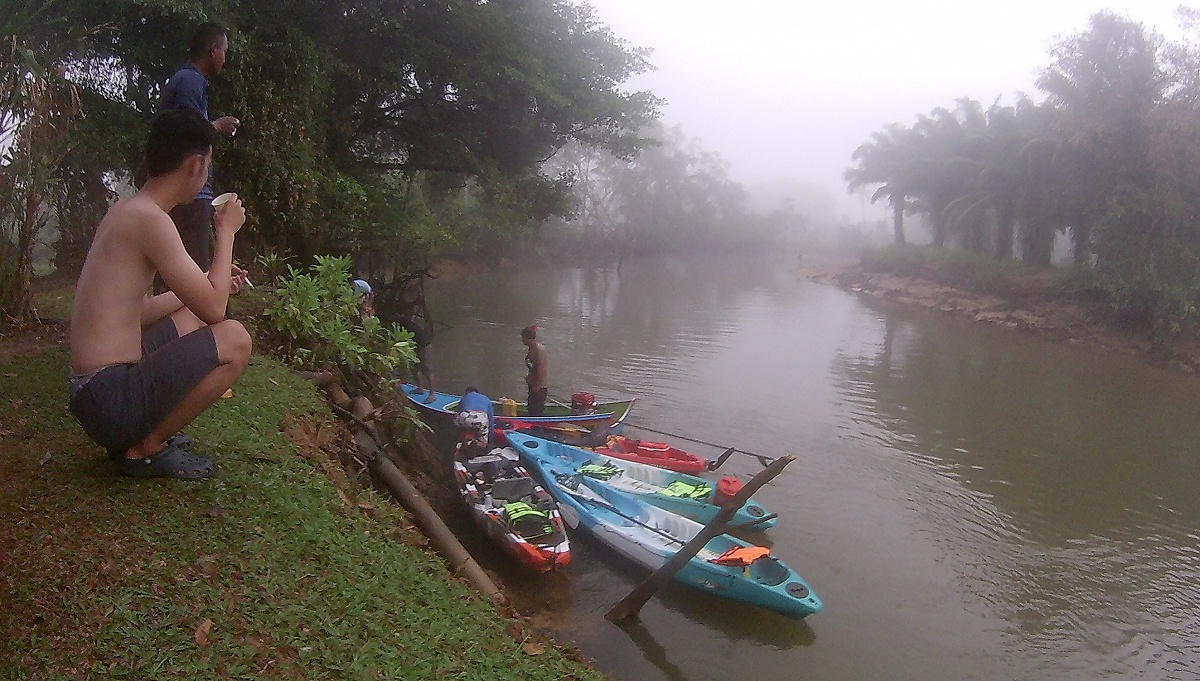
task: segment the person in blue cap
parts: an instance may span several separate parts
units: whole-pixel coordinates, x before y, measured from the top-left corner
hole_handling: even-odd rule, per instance
[[[363,315],[370,315],[374,314],[374,300],[372,288],[368,282],[362,279],[354,279],[351,284],[353,289],[360,295],[360,309]]]

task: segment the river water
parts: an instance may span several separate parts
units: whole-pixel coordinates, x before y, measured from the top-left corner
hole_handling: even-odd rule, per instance
[[[636,395],[632,423],[768,456],[795,455],[797,460],[756,496],[781,517],[777,527],[751,538],[766,545],[805,577],[825,603],[825,611],[799,622],[674,586],[647,604],[637,625],[620,629],[602,616],[646,574],[583,537],[573,537],[573,564],[547,578],[524,575],[493,553],[482,559],[501,573],[522,610],[619,679],[1180,679],[1200,676],[1200,494],[1200,379],[1167,373],[1127,357],[1040,341],[1018,333],[883,304],[798,278],[788,262],[671,259],[627,262],[608,269],[497,269],[435,281],[429,296],[441,321],[430,349],[441,391],[458,392],[471,383],[490,395],[524,399],[524,353],[519,328],[535,322],[550,358],[551,396],[564,400],[580,389],[603,397]],[[710,458],[720,451],[631,427],[625,434],[677,444]],[[760,467],[751,457],[735,456],[721,471],[747,480]]]

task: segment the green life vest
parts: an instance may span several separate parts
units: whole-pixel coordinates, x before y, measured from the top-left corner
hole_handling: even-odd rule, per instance
[[[665,496],[698,500],[706,498],[712,490],[711,486],[705,483],[694,485],[681,481],[675,481],[658,492]]]
[[[553,532],[549,514],[544,511],[535,508],[527,503],[518,501],[505,504],[503,510],[509,526],[518,534],[526,538],[533,538],[548,535]]]
[[[606,480],[624,471],[620,467],[610,463],[605,463],[601,464],[586,464],[579,467],[578,472],[586,476],[601,480]]]

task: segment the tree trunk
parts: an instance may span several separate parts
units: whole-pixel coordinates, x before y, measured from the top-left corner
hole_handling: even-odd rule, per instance
[[[905,206],[905,202],[903,198],[898,198],[893,201],[893,223],[895,244],[899,246],[906,245],[904,230],[903,218]]]
[[[994,258],[1001,260],[1011,260],[1013,256],[1013,244],[1015,225],[1013,206],[1008,202],[1004,202],[999,207],[997,213],[997,228],[994,249]]]
[[[1091,226],[1086,217],[1079,215],[1075,226],[1071,228],[1072,242],[1072,255],[1074,264],[1078,266],[1086,264],[1091,250],[1090,240]]]
[[[1022,236],[1022,260],[1029,264],[1049,267],[1053,248],[1055,230],[1045,225],[1034,222],[1025,225]]]
[[[960,228],[964,236],[964,246],[970,253],[982,254],[986,252],[986,238],[987,226],[985,216],[975,214],[959,219]]]
[[[35,181],[30,188],[30,193],[26,200],[26,212],[20,235],[19,272],[19,294],[15,317],[23,321],[32,319],[34,314],[32,291],[34,248],[43,224],[41,217],[42,209],[42,196],[45,189],[44,182]]]
[[[4,249],[9,262],[3,263],[3,298],[0,302],[0,315],[4,321],[25,322],[32,318],[33,311],[32,296],[33,250],[42,223],[40,216],[45,183],[34,165],[29,142],[25,141],[20,156],[10,164],[7,170],[13,173],[14,166],[28,178],[24,184],[14,182],[8,188],[19,193],[16,199],[16,210],[12,217],[12,236],[15,241],[11,250]]]
[[[947,226],[943,210],[935,210],[930,213],[933,221],[933,237],[932,244],[940,249],[944,247],[947,234]]]

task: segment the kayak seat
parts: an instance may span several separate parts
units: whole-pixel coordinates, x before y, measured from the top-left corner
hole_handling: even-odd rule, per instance
[[[534,497],[534,481],[528,477],[518,477],[494,481],[491,491],[493,498],[498,501],[531,501]]]
[[[791,573],[780,561],[773,556],[768,557],[754,562],[750,569],[753,579],[759,583],[770,586],[777,586],[784,583]]]
[[[464,466],[468,472],[475,474],[490,468],[494,471],[504,459],[500,456],[489,454],[476,457],[469,459],[464,462]]]

